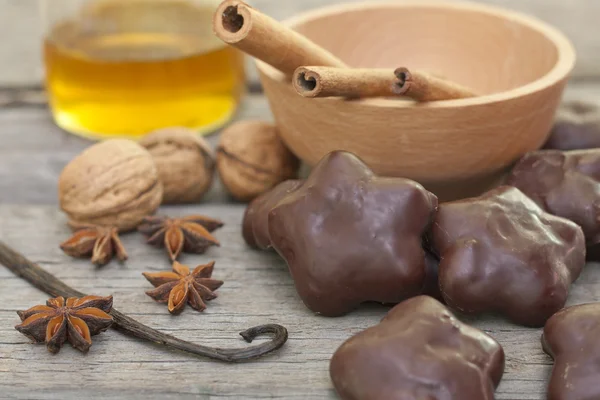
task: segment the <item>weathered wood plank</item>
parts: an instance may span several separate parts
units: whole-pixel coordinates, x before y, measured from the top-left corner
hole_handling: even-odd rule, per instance
[[[64,132],[54,125],[50,115],[46,108],[32,107],[0,108],[0,203],[22,203],[34,204],[57,203],[56,182],[63,167],[74,157],[94,142]],[[271,120],[271,116],[266,99],[262,96],[250,95],[242,103],[235,119],[257,118]],[[218,181],[207,197],[207,201],[216,201],[226,199]],[[218,137],[214,135],[207,139],[214,147],[217,143]]]
[[[216,234],[224,246],[212,249],[204,256],[185,255],[182,262],[193,265],[213,259],[217,261],[214,276],[226,281],[218,296],[202,314],[187,309],[179,318],[169,315],[164,305],[157,304],[143,293],[151,287],[140,272],[165,270],[170,266],[163,251],[145,246],[140,235],[133,234],[122,237],[131,259],[123,265],[114,262],[101,269],[94,268],[86,260],[74,260],[62,254],[56,245],[69,235],[64,216],[52,206],[17,206],[1,205],[0,210],[0,239],[17,248],[27,256],[69,284],[85,292],[115,295],[115,307],[151,326],[187,340],[223,347],[244,346],[237,333],[245,328],[262,323],[281,323],[289,329],[290,339],[281,351],[256,362],[239,365],[227,365],[190,357],[131,339],[113,331],[97,336],[89,354],[84,356],[67,346],[56,356],[50,354],[41,346],[34,346],[12,327],[19,322],[15,311],[43,302],[48,297],[0,266],[0,397],[23,399],[42,392],[48,399],[72,399],[86,396],[96,399],[116,397],[161,399],[168,398],[259,398],[322,399],[335,398],[328,375],[328,362],[332,353],[347,337],[378,322],[388,309],[377,305],[367,305],[344,317],[327,318],[314,315],[302,305],[283,262],[274,254],[254,251],[245,247],[240,234],[243,205],[208,205],[162,209],[167,214],[203,213],[224,219],[226,226]],[[469,322],[493,335],[504,347],[507,357],[506,371],[497,395],[497,399],[543,399],[551,364],[550,358],[543,353],[539,342],[541,330],[519,327],[495,317],[468,318]],[[568,304],[575,304],[600,300],[600,267],[590,264],[573,288]]]
[[[43,75],[40,46],[43,32],[43,24],[38,9],[38,0],[17,1],[13,0],[0,0],[0,38],[7,38],[0,47],[0,86],[39,84]],[[597,39],[597,18],[600,13],[600,2],[595,0],[480,0],[480,2],[492,4],[528,13],[552,24],[563,31],[575,43],[579,59],[576,71],[576,76],[600,76],[600,43]],[[305,0],[300,2],[292,0],[250,0],[259,9],[278,19],[284,19],[301,11],[342,2],[338,0]],[[249,76],[252,81],[258,79],[254,69],[249,63]],[[352,2],[361,0],[346,0]]]
[[[89,141],[62,131],[53,124],[48,111],[42,107],[0,108],[0,203],[39,204],[57,204],[56,182],[63,167],[76,155],[93,142]],[[271,120],[272,118],[266,99],[262,96],[252,95],[246,97],[235,119],[258,118]],[[600,103],[600,84],[574,83],[569,86],[564,99],[577,99]],[[205,200],[211,202],[227,200],[218,181]],[[40,97],[29,94],[35,106],[40,104]],[[217,135],[210,136],[208,141],[215,145],[218,139]]]
[[[131,339],[113,331],[98,336],[89,355],[84,356],[67,347],[57,356],[50,355],[43,348],[30,345],[27,339],[12,328],[18,321],[15,311],[43,302],[47,296],[0,268],[0,397],[23,399],[40,396],[51,399],[73,399],[85,396],[97,399],[107,399],[119,396],[136,399],[205,398],[273,398],[322,399],[335,398],[328,376],[328,360],[335,348],[349,336],[376,323],[387,312],[384,307],[369,304],[344,317],[332,319],[314,315],[301,304],[283,262],[274,254],[256,252],[246,248],[239,234],[243,205],[223,204],[226,199],[218,185],[203,205],[162,209],[169,214],[203,213],[223,219],[228,225],[216,234],[224,245],[203,256],[185,256],[182,261],[193,265],[213,259],[217,261],[215,276],[227,282],[203,315],[187,310],[181,317],[171,317],[163,305],[156,304],[142,292],[150,288],[140,272],[167,269],[169,265],[163,251],[144,246],[141,236],[134,234],[123,237],[131,258],[124,266],[114,262],[102,269],[95,269],[88,262],[67,258],[58,248],[58,243],[69,235],[64,216],[56,208],[56,179],[63,165],[91,142],[65,133],[54,127],[47,111],[41,107],[14,107],[0,110],[0,205],[0,238],[71,285],[85,292],[115,295],[115,307],[156,328],[188,340],[223,347],[244,346],[236,333],[250,326],[272,322],[288,326],[291,340],[280,352],[255,363],[227,365],[192,358]],[[539,345],[540,330],[519,327],[494,317],[466,319],[496,337],[504,347],[507,355],[507,369],[497,395],[498,399],[543,399],[551,362]],[[569,305],[600,300],[600,267],[590,264],[573,288]],[[259,96],[248,96],[238,118],[253,117],[270,118],[266,100]],[[600,102],[600,86],[576,84],[569,88],[566,98]],[[42,207],[25,203],[48,204]]]

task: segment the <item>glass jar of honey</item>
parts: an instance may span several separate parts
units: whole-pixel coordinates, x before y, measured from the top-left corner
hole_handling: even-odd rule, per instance
[[[124,137],[140,137],[155,129],[171,126],[184,126],[205,133],[213,131],[228,121],[234,112],[244,89],[244,66],[242,54],[224,44],[212,34],[212,16],[220,0],[42,0],[42,11],[46,27],[44,48],[47,90],[54,118],[57,124],[67,131],[93,138]]]

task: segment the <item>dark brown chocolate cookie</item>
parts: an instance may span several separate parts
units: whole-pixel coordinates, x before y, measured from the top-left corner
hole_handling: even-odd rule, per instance
[[[578,277],[585,263],[585,244],[582,229],[573,222],[548,214],[515,187],[504,186],[491,191],[479,197],[442,204],[433,224],[431,237],[433,246],[440,254],[439,281],[442,294],[448,305],[466,313],[498,312],[517,323],[529,326],[542,326],[547,319],[564,306],[571,283]]]
[[[582,227],[589,245],[600,243],[600,149],[564,152],[553,150],[531,152],[524,156],[516,165],[507,179],[506,183],[518,188],[549,213],[571,220]]]
[[[268,230],[272,246],[287,262],[298,292],[304,302],[311,310],[329,316],[337,316],[348,312],[364,302],[396,303],[406,298],[420,294],[426,280],[425,253],[421,245],[423,235],[430,224],[437,206],[437,198],[417,183],[406,179],[377,177],[358,157],[346,152],[333,152],[322,159],[304,183],[289,193],[272,208],[268,217]]]
[[[547,142],[544,147],[547,149],[568,150],[574,150],[600,148],[600,107],[594,104],[578,102],[571,102],[561,106],[557,118]]]
[[[379,324],[356,335],[340,346],[333,356],[330,365],[330,375],[336,390],[343,400],[372,400],[376,399],[395,400],[449,400],[454,399],[493,400],[495,390],[501,379],[504,369],[504,351],[494,339],[482,332],[459,321],[439,302],[429,296],[418,296],[396,305]]]
[[[548,400],[587,400],[600,399],[600,302],[569,307],[560,311],[547,321],[542,336],[542,344],[544,349],[554,360],[554,365],[548,389]]]
[[[252,201],[247,207],[243,218],[242,227],[242,235],[247,244],[252,247],[265,250],[271,247],[270,239],[268,231],[268,214],[273,207],[282,199],[301,185],[303,181],[299,180],[289,180],[281,183],[272,189],[261,195]]]
[[[426,279],[425,284],[421,293],[432,297],[444,303],[443,297],[440,290],[439,283],[439,259],[435,256],[429,252],[426,252],[425,260],[426,270]]]

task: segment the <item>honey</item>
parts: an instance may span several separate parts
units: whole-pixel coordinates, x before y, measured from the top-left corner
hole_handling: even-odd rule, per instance
[[[211,21],[213,9],[178,0],[107,0],[93,3],[83,10],[78,18],[58,24],[49,32],[45,44],[46,82],[54,117],[58,125],[68,131],[96,138],[121,136],[139,137],[155,129],[170,126],[185,126],[203,132],[210,132],[227,122],[234,113],[244,86],[243,58],[240,52],[225,45],[212,35]]]

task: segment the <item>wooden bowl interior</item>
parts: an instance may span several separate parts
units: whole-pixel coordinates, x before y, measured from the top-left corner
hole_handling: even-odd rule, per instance
[[[294,28],[333,53],[353,67],[371,67],[394,68],[400,66],[424,70],[441,75],[472,88],[480,94],[489,94],[511,90],[537,80],[549,72],[558,61],[558,50],[555,44],[540,32],[514,18],[499,15],[485,9],[434,4],[390,4],[384,7],[380,5],[368,6],[326,14],[298,22]]]

